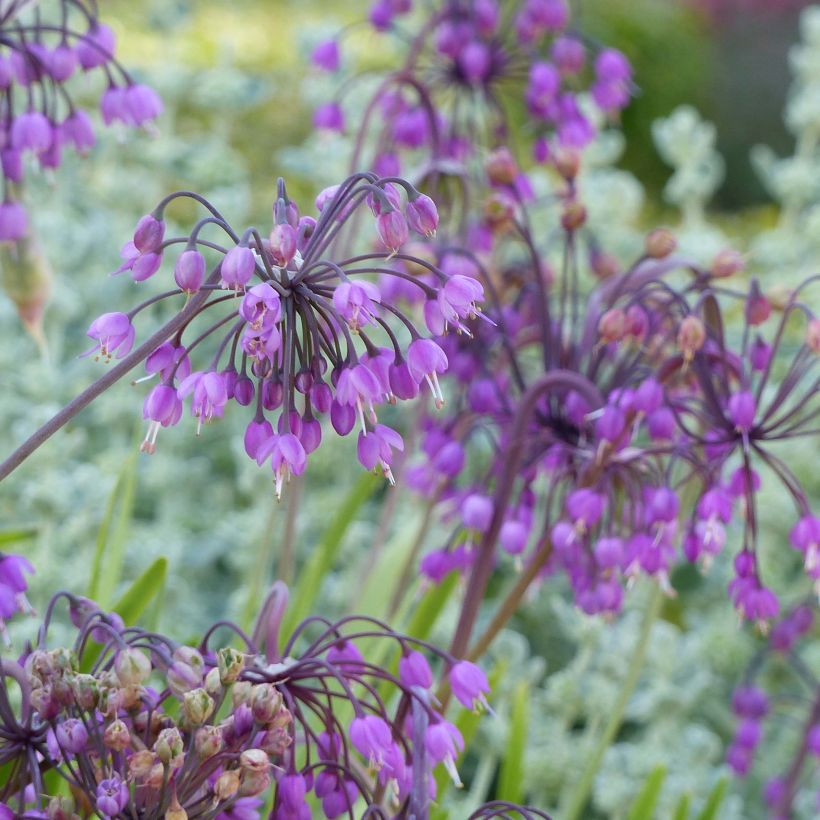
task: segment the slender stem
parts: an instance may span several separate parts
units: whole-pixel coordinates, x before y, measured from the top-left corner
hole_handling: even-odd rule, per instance
[[[514,418],[502,472],[496,484],[493,500],[493,515],[489,526],[480,541],[461,612],[450,650],[452,656],[461,657],[465,655],[493,567],[493,557],[496,543],[516,481],[520,464],[525,453],[527,430],[537,404],[542,395],[556,389],[567,391],[574,390],[580,394],[595,408],[602,406],[604,402],[597,388],[584,377],[572,371],[555,369],[542,376],[532,384],[522,396]]]
[[[552,552],[552,544],[549,538],[545,536],[531,560],[519,575],[515,583],[504,599],[490,622],[480,636],[471,646],[467,656],[469,660],[476,661],[483,655],[500,632],[516,611],[523,597],[531,584],[545,564]]]
[[[277,577],[286,584],[290,585],[294,576],[295,564],[295,544],[296,526],[301,497],[304,486],[304,474],[293,477],[288,494],[288,505],[287,509],[285,527],[277,570]]]
[[[65,406],[12,453],[0,466],[0,482],[18,467],[37,449],[95,399],[144,360],[162,343],[183,327],[198,311],[210,294],[209,290],[202,290],[196,294],[177,315],[157,331],[146,341]]]
[[[627,705],[637,685],[646,657],[653,625],[660,611],[663,595],[659,585],[652,582],[649,598],[638,638],[628,665],[628,671],[601,737],[589,756],[586,765],[574,790],[566,802],[567,806],[561,813],[562,820],[577,820],[581,815],[585,807],[604,754],[611,744],[621,726]]]

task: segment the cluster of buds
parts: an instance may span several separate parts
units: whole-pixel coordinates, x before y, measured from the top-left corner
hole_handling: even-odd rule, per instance
[[[569,31],[570,15],[567,0],[516,0],[503,14],[498,0],[446,0],[433,5],[413,38],[400,37],[407,56],[402,67],[383,79],[359,127],[359,145],[367,139],[376,146],[371,166],[381,173],[397,174],[406,165],[403,159],[416,163],[420,152],[431,157],[435,166],[443,160],[462,163],[483,153],[477,135],[490,133],[496,141],[506,141],[510,127],[499,99],[505,88],[527,77],[523,98],[532,132],[533,159],[562,167],[594,138],[598,127],[590,109],[597,109],[597,119],[617,116],[631,98],[631,67],[622,53],[610,48],[591,55],[583,38]],[[371,10],[370,22],[379,31],[393,30],[396,19],[410,11],[411,3],[379,0]],[[314,114],[316,128],[344,131],[346,122],[340,102],[323,103]],[[325,71],[338,71],[341,65],[339,44],[332,40],[321,43],[312,54],[314,64]],[[378,115],[382,125],[373,124]]]
[[[252,637],[225,621],[209,629],[199,647],[181,645],[166,636],[123,625],[117,615],[103,613],[91,601],[60,592],[50,603],[35,648],[29,648],[18,661],[3,660],[0,687],[0,762],[10,774],[0,786],[0,817],[11,811],[22,817],[75,817],[81,814],[115,818],[259,817],[264,800],[272,797],[273,815],[280,820],[313,816],[307,800],[313,799],[327,819],[350,815],[354,808],[367,807],[367,817],[425,816],[435,793],[434,768],[441,763],[458,783],[455,761],[464,744],[458,729],[435,708],[433,664],[446,674],[453,694],[468,709],[484,705],[489,686],[480,668],[392,630],[373,619],[352,616],[335,623],[309,617],[279,646],[279,630],[287,599],[287,588],[277,582],[266,601]],[[49,649],[45,640],[57,603],[65,598],[78,633],[73,646]],[[46,774],[53,770],[70,784],[77,805],[47,793]],[[364,644],[395,655],[393,671],[366,659],[357,644]],[[238,646],[211,647],[216,631],[231,633]],[[10,681],[22,692],[19,704],[10,697]]]
[[[16,186],[23,181],[28,155],[33,156],[41,169],[56,169],[61,163],[63,149],[69,146],[81,154],[87,153],[95,143],[94,127],[88,113],[76,105],[70,91],[72,77],[77,73],[98,70],[105,78],[105,89],[100,102],[101,114],[106,125],[118,122],[130,127],[147,127],[162,111],[162,103],[155,91],[146,85],[135,82],[115,58],[116,38],[111,28],[99,21],[96,3],[88,0],[63,0],[33,5],[22,0],[13,0],[0,11],[0,32],[3,47],[0,56],[0,166],[3,180],[3,200],[0,206],[0,241],[19,241],[28,233],[28,218],[25,208],[14,196]]]
[[[254,227],[238,233],[210,203],[188,193],[170,195],[139,222],[132,241],[124,245],[120,272],[129,271],[136,282],[156,275],[170,247],[182,246],[173,266],[176,288],[150,297],[127,313],[107,313],[95,320],[87,333],[97,344],[88,352],[104,358],[136,356],[159,381],[144,400],[144,415],[150,425],[141,449],[153,453],[159,429],[179,422],[186,399],[198,426],[222,415],[230,400],[251,410],[243,445],[250,458],[272,466],[278,496],[286,479],[305,470],[308,455],[319,447],[323,433],[319,418],[327,415],[336,434],[345,436],[358,427],[358,459],[367,470],[378,468],[392,481],[391,461],[404,444],[399,433],[378,421],[377,405],[415,398],[426,385],[439,408],[445,402],[438,380],[449,364],[441,345],[421,334],[416,323],[390,300],[367,275],[399,279],[425,299],[424,316],[429,332],[438,334],[450,326],[460,327],[478,312],[484,289],[468,276],[447,275],[428,262],[402,250],[411,229],[422,237],[434,234],[438,220],[435,203],[402,179],[356,174],[317,197],[317,217],[302,215],[280,179],[272,229],[264,239]],[[179,300],[185,305],[154,346],[131,353],[135,338],[134,317],[149,306],[166,300]],[[352,256],[336,250],[338,235],[363,209],[371,211],[379,247]],[[178,197],[192,197],[209,211],[185,237],[165,236],[165,208]],[[423,268],[430,277],[416,277],[391,265],[391,261]],[[228,244],[202,238],[204,228],[218,228]],[[194,356],[204,356],[200,369],[191,369]],[[388,343],[379,345],[378,334]]]

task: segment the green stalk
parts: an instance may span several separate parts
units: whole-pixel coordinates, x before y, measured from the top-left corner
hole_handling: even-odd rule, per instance
[[[578,820],[588,801],[595,777],[599,769],[604,754],[611,744],[621,726],[628,703],[636,687],[645,661],[652,629],[660,611],[663,597],[659,584],[653,583],[651,589],[639,636],[629,663],[628,672],[624,680],[617,700],[602,734],[597,744],[588,758],[587,763],[575,788],[565,803],[566,807],[559,815],[565,820]]]

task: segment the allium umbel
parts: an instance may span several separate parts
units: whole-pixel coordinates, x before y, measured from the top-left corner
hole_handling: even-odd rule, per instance
[[[401,281],[427,303],[427,324],[437,333],[449,325],[463,331],[465,319],[477,315],[484,288],[476,281],[460,275],[449,276],[428,262],[402,250],[411,229],[424,236],[432,236],[438,221],[433,201],[402,180],[358,173],[318,197],[316,218],[301,214],[280,180],[273,227],[266,239],[253,227],[238,234],[212,205],[193,195],[208,212],[187,237],[166,237],[165,207],[186,193],[171,195],[138,223],[132,241],[124,245],[119,273],[129,271],[136,282],[151,278],[160,269],[164,256],[178,243],[186,246],[175,262],[174,277],[178,289],[152,296],[129,312],[106,314],[93,322],[88,334],[98,341],[97,351],[106,358],[127,356],[134,341],[134,317],[159,300],[187,299],[174,331],[147,357],[146,370],[160,379],[145,399],[143,412],[150,425],[142,449],[153,453],[159,430],[179,422],[186,401],[200,431],[203,424],[222,416],[230,402],[251,408],[245,443],[248,455],[260,464],[270,462],[278,496],[289,476],[300,474],[323,436],[322,416],[342,436],[359,427],[358,458],[367,469],[380,469],[392,482],[392,453],[403,450],[401,435],[378,421],[377,406],[413,397],[427,384],[438,407],[445,401],[438,379],[447,369],[447,358],[438,343],[422,336],[413,319],[383,295],[381,285],[362,277],[372,274]],[[337,252],[339,236],[358,210],[369,207],[376,220],[375,238],[388,252],[377,248],[354,255]],[[200,237],[206,229],[216,227],[227,237],[227,245]],[[404,271],[413,264],[426,274],[415,278]],[[201,369],[190,371],[190,359],[202,359]],[[215,311],[218,316],[203,330],[200,324]],[[196,318],[198,336],[187,329]]]

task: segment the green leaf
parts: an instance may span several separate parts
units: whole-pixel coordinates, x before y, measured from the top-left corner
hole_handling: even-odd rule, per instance
[[[125,554],[125,545],[133,512],[136,491],[137,459],[138,454],[135,450],[124,463],[108,501],[100,528],[98,532],[90,582],[88,590],[88,597],[95,601],[104,609],[109,607],[117,586],[120,582]]]
[[[702,811],[697,816],[696,820],[714,820],[718,815],[718,811],[724,799],[728,785],[728,780],[723,776],[716,784],[710,794]]]
[[[37,535],[38,530],[32,526],[27,528],[13,528],[0,530],[0,545],[5,545],[19,542],[29,540]]]
[[[381,481],[377,476],[369,472],[361,475],[343,503],[338,509],[334,518],[328,527],[317,549],[313,552],[305,565],[298,573],[299,580],[295,586],[287,612],[284,619],[282,634],[289,635],[302,620],[309,616],[320,591],[324,577],[332,568],[335,562],[345,534],[361,506],[366,502]]]
[[[529,682],[522,681],[517,686],[513,695],[512,711],[509,732],[504,756],[500,768],[498,794],[498,798],[515,803],[521,803],[523,790],[523,769],[530,714],[529,706],[530,692]]]
[[[676,807],[673,820],[688,820],[691,801],[691,797],[688,793],[684,793],[681,797]]]
[[[139,576],[117,602],[113,605],[112,610],[118,613],[123,619],[126,625],[133,625],[155,597],[159,596],[164,588],[167,572],[168,562],[165,557],[160,557],[154,561],[152,565]]]
[[[658,766],[649,774],[627,816],[627,820],[652,820],[655,810],[667,772],[666,766]]]

